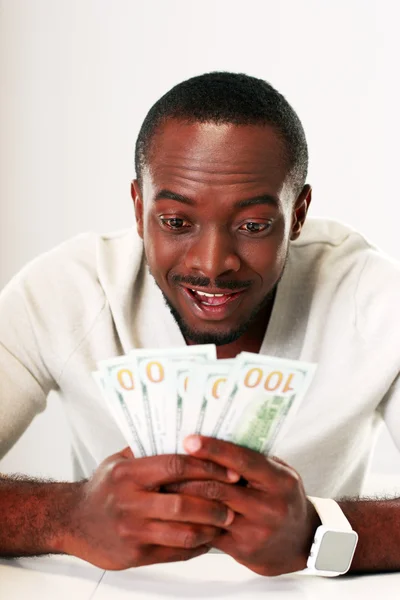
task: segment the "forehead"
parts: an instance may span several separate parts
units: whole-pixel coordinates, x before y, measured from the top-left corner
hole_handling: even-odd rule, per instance
[[[285,185],[288,174],[284,143],[277,132],[271,126],[203,123],[188,123],[172,119],[161,126],[154,136],[150,150],[143,180],[157,187],[177,186],[196,189],[207,187],[220,187],[233,186],[238,188],[238,192],[249,193],[253,190],[279,194]]]

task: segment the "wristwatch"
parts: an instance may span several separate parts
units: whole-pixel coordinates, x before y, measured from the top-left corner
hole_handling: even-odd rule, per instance
[[[322,525],[317,528],[314,539],[307,562],[307,568],[298,572],[302,574],[326,576],[337,576],[346,573],[350,568],[358,540],[358,535],[353,529],[339,506],[334,500],[312,497],[308,496],[320,518]]]

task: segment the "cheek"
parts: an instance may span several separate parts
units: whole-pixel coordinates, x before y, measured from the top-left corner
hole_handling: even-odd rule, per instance
[[[179,248],[179,244],[172,244],[170,240],[166,239],[162,232],[154,226],[149,218],[144,230],[144,245],[147,261],[151,271],[158,281],[162,278],[166,278],[168,273],[178,262],[180,257],[182,257],[182,253]]]
[[[286,238],[282,240],[277,249],[276,256],[276,264],[280,273],[283,268],[287,257],[289,240],[290,239]]]
[[[255,244],[242,249],[242,258],[245,263],[253,272],[257,273],[267,287],[271,287],[277,280],[280,276],[284,267],[287,254],[288,240],[282,236],[271,236],[265,240],[265,243],[259,244]]]

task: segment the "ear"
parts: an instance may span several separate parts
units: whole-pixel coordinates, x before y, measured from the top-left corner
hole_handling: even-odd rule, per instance
[[[310,185],[305,185],[297,198],[293,208],[292,215],[292,222],[291,227],[290,240],[292,241],[296,240],[299,236],[303,227],[307,214],[309,206],[311,202],[312,194],[312,190]]]
[[[131,182],[131,196],[134,204],[134,208],[136,220],[138,234],[143,240],[143,202],[140,187],[138,181],[136,179]]]

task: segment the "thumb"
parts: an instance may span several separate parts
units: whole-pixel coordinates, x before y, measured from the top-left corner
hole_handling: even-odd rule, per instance
[[[134,458],[134,455],[130,447],[126,447],[118,453],[119,456],[123,458],[130,459]]]

